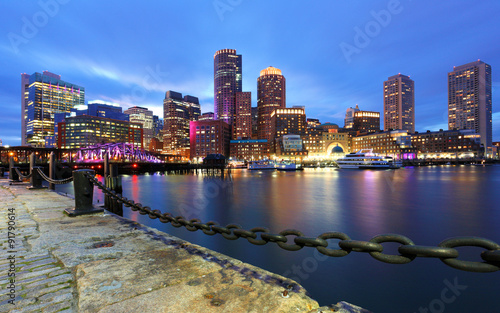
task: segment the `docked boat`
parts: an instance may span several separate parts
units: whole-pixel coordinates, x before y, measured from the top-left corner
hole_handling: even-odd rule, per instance
[[[299,164],[294,163],[290,162],[285,162],[283,161],[276,164],[276,169],[282,171],[292,171],[303,170],[302,166]]]
[[[386,156],[377,156],[373,154],[371,149],[369,150],[361,150],[357,152],[348,154],[344,157],[337,160],[337,164],[339,168],[344,169],[393,169],[401,167],[401,163],[396,161],[392,157]]]
[[[258,161],[254,161],[248,162],[247,170],[274,170],[276,169],[276,165],[274,161],[270,160],[260,160]]]

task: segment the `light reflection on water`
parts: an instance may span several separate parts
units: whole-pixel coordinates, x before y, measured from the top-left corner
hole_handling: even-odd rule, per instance
[[[500,167],[438,166],[421,168],[408,168],[392,171],[309,169],[299,172],[255,172],[244,170],[233,171],[232,177],[223,181],[217,178],[193,175],[138,175],[123,176],[124,196],[156,209],[189,218],[199,217],[203,222],[214,220],[222,224],[237,223],[248,229],[258,226],[267,227],[275,233],[288,228],[297,228],[310,237],[329,231],[343,231],[355,240],[367,240],[381,233],[398,233],[409,237],[418,245],[436,245],[447,237],[469,235],[485,237],[500,243],[500,217],[498,188],[500,184]],[[317,261],[317,268],[312,272],[294,274],[315,299],[324,304],[345,300],[378,312],[414,312],[440,296],[444,279],[456,279],[469,287],[455,302],[446,305],[446,312],[488,312],[496,305],[496,298],[500,285],[499,273],[483,274],[468,273],[449,268],[436,259],[418,259],[407,265],[390,265],[376,261],[366,254],[352,253],[343,258],[330,258],[325,261]],[[200,232],[191,233],[183,228],[177,229],[124,208],[125,216],[171,234],[277,273],[282,274],[293,268],[303,267],[305,260],[312,261],[313,249],[305,248],[297,252],[290,252],[279,249],[276,245],[253,246],[243,239],[228,241],[218,235],[210,237]],[[470,259],[479,261],[479,251],[474,248]],[[331,240],[330,245],[334,246],[337,241]]]

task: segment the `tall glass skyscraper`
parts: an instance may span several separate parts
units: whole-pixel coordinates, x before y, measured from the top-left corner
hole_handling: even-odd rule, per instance
[[[398,74],[388,78],[388,80],[384,82],[384,131],[393,130],[406,130],[411,133],[415,133],[415,109],[414,86],[414,81],[409,78],[409,76]]]
[[[85,104],[85,89],[80,86],[63,81],[60,75],[58,75],[45,71],[41,74],[37,72],[31,75],[21,74],[22,94],[21,102],[22,120],[22,145],[30,145],[36,147],[46,147],[46,137],[54,136],[54,117],[56,113],[70,113],[71,108]]]
[[[474,62],[459,66],[454,67],[453,71],[448,73],[448,126],[449,130],[458,129],[472,129],[481,136],[480,141],[483,145],[485,149],[492,147],[492,89],[491,66],[479,60]]]
[[[269,143],[273,142],[272,134],[271,115],[275,109],[282,108],[286,108],[286,80],[279,69],[272,67],[268,67],[260,72],[260,77],[258,78],[257,85],[258,101],[257,105],[258,109],[258,139],[267,139]]]
[[[148,149],[150,142],[154,135],[153,122],[153,111],[147,109],[147,108],[136,106],[133,106],[123,112],[129,115],[129,121],[141,124],[143,127],[143,149]]]
[[[181,93],[167,90],[164,101],[164,124],[163,147],[163,153],[180,155],[186,158],[190,158],[190,122],[198,120],[200,116],[200,106],[198,98],[187,95],[183,97]]]
[[[215,119],[222,120],[232,126],[236,115],[235,108],[235,96],[236,92],[242,92],[242,56],[236,54],[236,50],[232,49],[224,49],[216,52],[214,56],[214,101]]]

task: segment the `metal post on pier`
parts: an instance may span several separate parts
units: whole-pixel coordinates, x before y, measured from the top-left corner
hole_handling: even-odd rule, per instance
[[[10,183],[16,183],[21,182],[21,181],[15,167],[14,158],[11,156],[9,160],[9,177]]]
[[[118,164],[114,164],[110,166],[110,170],[109,181],[110,185],[109,187],[118,194],[122,194],[123,190],[122,186],[122,182],[121,178],[118,174]],[[109,203],[110,209],[111,212],[116,214],[120,216],[123,216],[123,204],[118,202],[116,199],[110,199]]]
[[[55,157],[54,152],[51,152],[49,158],[49,177],[50,179],[55,180]],[[55,184],[53,183],[49,183],[49,189],[51,190],[55,190]]]
[[[104,156],[104,164],[103,169],[104,179],[104,183],[106,187],[110,187],[109,176],[109,155],[107,152]],[[110,210],[110,196],[106,194],[104,194],[104,208],[107,208],[105,209]]]
[[[34,167],[30,167],[31,174],[30,181],[31,186],[28,186],[27,189],[34,190],[47,188],[42,185],[42,181],[43,181],[42,177],[39,173],[38,170],[43,170],[43,167],[35,166]]]
[[[92,182],[84,175],[88,173],[94,177],[96,171],[87,169],[82,169],[73,171],[73,178],[75,201],[75,208],[71,208],[65,209],[65,213],[66,213],[71,217],[88,214],[98,213],[104,211],[104,209],[95,207],[93,205],[93,190],[94,186]]]

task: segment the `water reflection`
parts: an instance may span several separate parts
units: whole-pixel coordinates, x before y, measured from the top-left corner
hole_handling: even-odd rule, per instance
[[[204,221],[215,220],[221,224],[236,223],[246,228],[261,226],[270,228],[273,233],[289,228],[297,228],[307,236],[315,236],[327,231],[341,231],[358,240],[367,240],[378,234],[392,232],[409,236],[416,244],[434,245],[451,236],[470,235],[485,237],[500,243],[500,217],[498,188],[500,181],[500,167],[448,166],[443,167],[407,168],[394,171],[350,171],[330,169],[307,169],[296,173],[235,170],[230,178],[223,179],[198,175],[175,175],[123,176],[124,196],[154,208],[191,218],[197,217]],[[496,305],[496,295],[500,287],[500,281],[495,273],[482,275],[460,272],[445,266],[437,259],[418,259],[404,266],[390,265],[375,261],[367,254],[353,253],[343,258],[330,258],[318,264],[317,269],[301,282],[322,305],[343,300],[350,301],[377,312],[413,312],[440,294],[443,280],[458,277],[461,283],[471,286],[463,295],[446,308],[451,312],[460,312],[467,308],[471,311],[486,312]],[[200,232],[191,233],[184,229],[177,229],[124,208],[125,216],[193,242],[221,252],[277,273],[283,273],[294,266],[301,266],[304,260],[313,256],[313,250],[305,248],[297,252],[290,252],[279,249],[276,245],[254,246],[244,240],[228,241],[217,235],[209,237]]]

